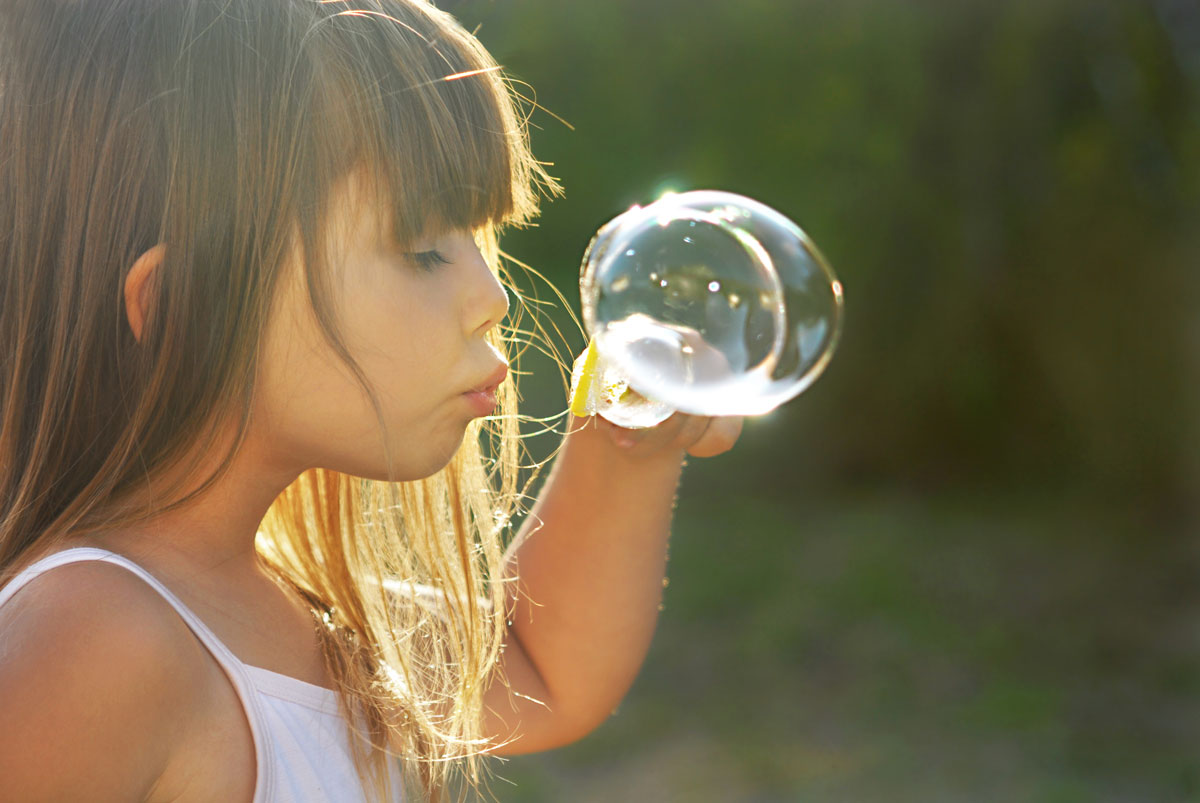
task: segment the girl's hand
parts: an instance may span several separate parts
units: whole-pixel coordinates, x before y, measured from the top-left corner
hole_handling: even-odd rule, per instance
[[[741,434],[744,418],[740,416],[716,417],[702,417],[678,412],[654,427],[642,429],[627,429],[614,424],[598,415],[592,418],[596,426],[607,431],[613,442],[626,454],[636,457],[647,457],[655,454],[682,451],[693,457],[712,457],[730,450]]]

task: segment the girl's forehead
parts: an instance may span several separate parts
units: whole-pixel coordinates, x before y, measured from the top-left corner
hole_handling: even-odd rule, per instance
[[[361,203],[374,207],[394,239],[409,244],[442,231],[484,228],[491,223],[522,223],[537,209],[532,177],[538,172],[532,165],[513,95],[500,75],[500,68],[471,36],[431,9],[413,7],[398,26],[380,18],[342,17],[326,31],[330,40],[322,51],[317,116],[324,123],[312,128],[316,150],[334,169],[323,174],[337,176],[352,161],[354,177],[337,203]],[[342,47],[341,37],[356,33],[355,48]]]
[[[335,182],[330,192],[325,224],[330,233],[336,236],[368,231],[373,226],[380,241],[396,240],[396,220],[398,210],[395,200],[395,191],[381,185],[383,180],[362,165],[357,165]],[[402,245],[417,245],[458,229],[476,229],[477,225],[450,221],[434,210],[428,209],[418,219],[406,220],[404,230],[414,233]]]

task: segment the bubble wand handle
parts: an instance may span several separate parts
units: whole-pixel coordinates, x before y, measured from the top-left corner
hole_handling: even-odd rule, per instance
[[[578,417],[598,415],[622,427],[633,429],[652,427],[670,417],[676,411],[670,406],[646,397],[629,386],[628,382],[602,356],[594,338],[575,361],[572,372],[569,412]]]

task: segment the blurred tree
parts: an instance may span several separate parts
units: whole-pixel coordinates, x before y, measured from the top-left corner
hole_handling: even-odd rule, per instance
[[[538,102],[573,124],[573,131],[533,109],[535,151],[564,179],[568,197],[548,206],[538,229],[509,237],[508,249],[547,273],[575,304],[578,256],[598,223],[666,188],[718,187],[754,196],[796,218],[826,252],[847,286],[847,319],[842,347],[824,379],[771,423],[786,432],[771,463],[760,453],[747,458],[745,481],[760,486],[822,480],[939,487],[947,482],[1079,487],[1101,494],[1122,493],[1156,511],[1181,507],[1196,483],[1197,278],[1200,208],[1199,18],[1194,6],[1174,0],[1022,0],[1006,3],[772,2],[768,0],[613,0],[601,3],[467,1],[451,4],[512,73],[535,84]]]
[[[454,8],[513,74],[536,85],[538,101],[574,126],[532,109],[534,149],[565,182],[567,196],[547,206],[540,228],[510,235],[505,248],[548,274],[577,308],[577,262],[597,224],[666,188],[722,188],[756,197],[795,218],[818,243],[846,283],[847,317],[842,344],[825,377],[798,400],[747,427],[737,449],[715,461],[692,461],[681,491],[669,592],[654,651],[620,715],[580,745],[515,763],[504,800],[553,800],[1160,801],[1200,800],[1195,748],[1200,712],[1196,524],[1200,522],[1200,398],[1200,6],[1193,0],[909,0],[604,0],[462,0]],[[564,408],[555,371],[539,371],[523,383],[527,411],[547,416]]]

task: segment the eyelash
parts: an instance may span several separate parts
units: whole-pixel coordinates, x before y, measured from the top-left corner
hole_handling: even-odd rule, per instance
[[[437,269],[441,265],[450,264],[450,260],[445,257],[440,251],[434,250],[411,253],[407,255],[409,259],[424,271],[431,272]]]

